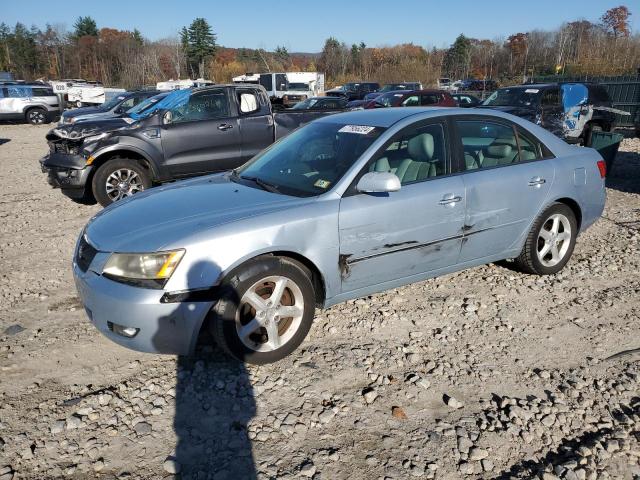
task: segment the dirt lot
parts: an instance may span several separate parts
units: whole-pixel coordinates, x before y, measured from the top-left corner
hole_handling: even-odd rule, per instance
[[[307,478],[320,479],[493,478],[640,479],[640,353],[640,259],[640,140],[625,140],[608,183],[608,204],[603,218],[579,239],[572,261],[559,276],[542,278],[520,274],[502,266],[490,265],[343,304],[321,313],[302,349],[278,364],[250,368],[228,360],[214,347],[203,347],[193,360],[130,352],[104,339],[87,321],[75,295],[70,266],[75,239],[83,225],[100,208],[78,205],[49,188],[36,160],[45,152],[45,127],[0,124],[0,479],[94,478],[173,478],[196,479]]]

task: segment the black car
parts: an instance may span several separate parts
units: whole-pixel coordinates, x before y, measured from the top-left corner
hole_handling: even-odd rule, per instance
[[[97,106],[76,108],[76,109],[65,111],[62,115],[60,124],[70,124],[88,119],[107,118],[120,116],[146,99],[161,93],[159,90],[140,90],[127,92],[117,95],[101,105]]]
[[[530,84],[501,88],[496,91],[480,105],[480,108],[492,108],[516,115],[538,124],[570,143],[579,143],[590,144],[592,131],[610,131],[613,127],[615,116],[609,96],[606,90],[598,84],[579,82],[565,83]]]
[[[291,109],[298,110],[344,110],[347,106],[348,100],[343,97],[311,97],[294,105]]]
[[[340,87],[326,91],[325,94],[328,96],[336,96],[343,97],[350,101],[353,100],[363,100],[367,94],[378,91],[380,88],[380,84],[376,82],[349,82]]]
[[[475,107],[481,104],[483,102],[479,98],[473,95],[464,93],[450,93],[456,103],[458,107],[467,107],[465,108]]]

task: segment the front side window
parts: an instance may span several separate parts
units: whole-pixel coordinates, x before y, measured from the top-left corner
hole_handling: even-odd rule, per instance
[[[273,86],[272,75],[270,74],[264,74],[260,76],[260,80],[259,83],[269,92],[273,90]]]
[[[186,104],[179,107],[172,111],[173,115],[173,123],[179,123],[208,120],[229,117],[229,104],[224,90],[211,90],[199,93],[191,96]]]
[[[541,105],[544,107],[554,107],[560,105],[560,94],[559,89],[549,89],[551,90],[546,90],[543,94],[541,101]]]
[[[436,177],[447,175],[447,155],[444,130],[442,124],[432,124],[419,127],[413,127],[403,132],[392,140],[384,149],[374,156],[367,168],[368,171],[387,172],[394,173],[400,180],[403,185],[427,180]]]
[[[464,170],[473,170],[508,165],[520,161],[518,145],[514,129],[510,126],[483,120],[456,121],[464,152]]]
[[[31,88],[22,86],[7,86],[8,98],[27,98],[31,96]]]
[[[34,97],[39,97],[54,96],[54,93],[52,88],[42,87],[33,87],[32,89],[32,93]]]
[[[362,154],[380,135],[385,129],[377,127],[339,123],[314,122],[295,131],[262,152],[236,171],[232,179],[250,185],[271,189],[283,194],[308,197],[318,195],[330,190],[359,158]]]
[[[275,75],[276,79],[276,90],[279,91],[286,91],[288,83],[287,78],[285,74],[277,74]]]

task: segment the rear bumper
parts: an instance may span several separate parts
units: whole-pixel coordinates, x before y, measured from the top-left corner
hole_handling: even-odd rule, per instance
[[[108,279],[89,270],[82,272],[74,261],[73,270],[76,287],[81,301],[92,324],[104,335],[115,343],[133,350],[152,353],[187,355],[193,352],[204,319],[212,306],[212,302],[161,303],[160,299],[165,294],[164,290],[145,289],[122,284]],[[114,332],[113,324],[139,329],[134,338],[129,338]]]
[[[88,180],[94,166],[87,166],[85,157],[78,155],[55,153],[51,153],[42,158],[40,162],[43,173],[47,174],[47,182],[54,188],[60,188],[65,195],[74,199],[79,199],[85,197]]]

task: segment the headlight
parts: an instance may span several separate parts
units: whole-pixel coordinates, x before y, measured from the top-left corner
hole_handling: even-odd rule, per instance
[[[103,269],[103,275],[115,281],[141,287],[159,289],[164,287],[178,265],[185,252],[184,250],[176,250],[172,251],[151,253],[113,253],[107,261]]]
[[[95,142],[107,136],[109,132],[105,132],[100,134],[86,137],[83,140],[84,143],[88,143]]]
[[[76,119],[75,117],[65,117],[63,123],[75,123]]]

